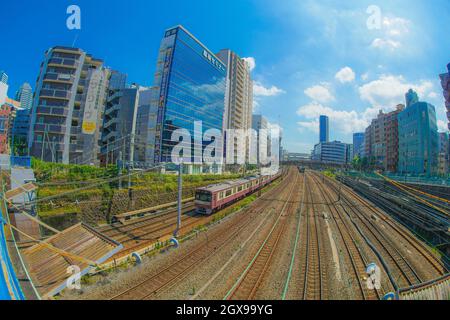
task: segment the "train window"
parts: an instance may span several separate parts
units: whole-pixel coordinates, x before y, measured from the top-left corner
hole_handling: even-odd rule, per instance
[[[196,196],[195,195],[196,200],[210,202],[212,197],[211,193],[207,191],[197,191]]]
[[[232,193],[232,189],[228,189],[230,190],[227,190],[225,196],[226,194],[226,197],[230,196]]]

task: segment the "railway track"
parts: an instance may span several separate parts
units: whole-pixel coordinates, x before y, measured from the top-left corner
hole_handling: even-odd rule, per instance
[[[300,252],[303,257],[301,261],[301,281],[299,287],[302,291],[296,294],[303,300],[325,300],[327,295],[326,290],[326,270],[324,263],[323,255],[325,251],[323,244],[323,235],[319,220],[318,213],[314,205],[311,186],[306,172],[305,177],[306,182],[305,186],[306,198],[304,214],[303,218],[304,222],[303,234],[305,239],[300,238],[301,248]]]
[[[357,299],[368,300],[374,300],[382,298],[378,290],[369,290],[366,285],[362,280],[366,275],[366,268],[368,262],[357,242],[356,239],[355,231],[342,214],[342,207],[337,205],[326,186],[320,182],[319,178],[312,173],[311,177],[321,196],[322,201],[325,201],[342,240],[351,268],[352,272],[349,276],[353,279],[352,283],[356,283],[356,287],[354,291]]]
[[[356,211],[354,203],[350,200],[348,195],[341,188],[341,199],[343,203],[343,208],[349,218],[353,221],[357,220],[361,223],[357,225],[361,227],[362,231],[377,248],[390,267],[396,269],[391,269],[393,275],[397,282],[395,287],[402,286],[408,286],[417,284],[422,282],[422,280],[418,273],[397,248],[393,242],[370,217],[367,217],[366,206],[360,206],[361,210],[360,211]],[[327,180],[328,183],[331,183]]]
[[[283,192],[286,183],[288,186],[291,182],[287,178],[285,183],[281,183],[258,199],[250,208],[239,213],[239,217],[236,217],[231,221],[229,226],[211,230],[207,241],[200,242],[188,252],[179,257],[162,269],[154,273],[147,276],[139,282],[131,287],[111,297],[111,300],[148,299],[155,298],[161,292],[168,289],[179,281],[185,278],[193,268],[216,253],[234,238],[246,227],[253,221],[255,217],[265,210],[272,210],[271,206],[275,203],[271,197]]]
[[[229,290],[223,299],[230,300],[250,300],[255,298],[258,289],[264,279],[280,240],[286,229],[289,214],[292,215],[295,207],[295,201],[292,201],[294,195],[299,193],[294,191],[298,184],[299,176],[297,170],[295,169],[295,177],[294,182],[288,189],[288,193],[282,196],[285,196],[284,203],[276,220],[267,236],[250,262],[241,274],[230,290]]]
[[[408,243],[424,257],[424,258],[437,273],[441,276],[445,274],[449,271],[441,260],[437,259],[423,243],[419,240],[410,234],[410,233],[403,225],[399,224],[389,216],[384,214],[375,208],[369,201],[365,199],[360,197],[355,191],[351,189],[347,189],[346,191],[353,196],[358,199],[358,201],[374,214],[376,216],[394,230]]]

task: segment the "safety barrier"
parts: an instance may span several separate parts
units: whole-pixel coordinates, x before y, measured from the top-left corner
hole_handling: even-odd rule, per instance
[[[406,288],[400,289],[398,293],[399,300],[450,300],[450,274],[446,274],[440,278],[418,285]]]
[[[8,251],[5,234],[4,232],[5,224],[3,218],[2,213],[0,208],[0,270],[0,300],[24,300],[24,296],[21,289],[9,256]]]
[[[409,176],[383,173],[383,175],[391,179],[401,183],[423,184],[439,186],[450,186],[450,179],[445,177],[441,178],[442,177],[435,177],[413,176]],[[366,172],[349,171],[344,174],[357,178],[358,177],[362,178],[371,179],[375,179],[379,180],[381,178],[374,173]]]

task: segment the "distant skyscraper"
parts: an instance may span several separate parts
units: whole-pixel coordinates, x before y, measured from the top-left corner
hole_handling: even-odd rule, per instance
[[[319,119],[320,125],[320,137],[319,142],[329,142],[329,120],[328,116],[322,115],[321,115]]]
[[[354,133],[353,136],[353,155],[356,156],[362,157],[362,148],[364,144],[364,140],[365,134],[364,132],[360,132],[358,133]]]
[[[449,72],[440,75],[441,83],[443,89],[443,93],[445,101],[446,111],[447,109],[448,127],[449,131],[450,129],[450,62],[447,66],[447,71]]]
[[[6,100],[8,92],[8,83],[7,85],[8,78],[7,74],[3,71],[0,71],[0,106],[4,104]]]
[[[90,164],[99,164],[98,156],[100,152],[100,147],[99,143],[101,131],[102,120],[110,70],[103,67],[103,61],[95,58],[78,48],[56,46],[46,51],[37,82],[31,115],[29,135],[30,155],[48,161],[67,163]]]
[[[5,83],[3,84],[8,84],[8,76],[4,71],[0,71],[0,82]]]
[[[264,116],[260,115],[253,115],[252,118],[252,127],[256,132],[257,137],[256,142],[256,159],[257,163],[261,163],[261,162],[260,156],[262,151],[263,155],[265,151],[267,156],[268,154],[269,156],[269,145],[268,136],[267,139],[260,139],[260,135],[261,131],[259,130],[268,130],[269,128],[269,124],[267,120]]]
[[[408,107],[413,104],[418,102],[419,101],[417,93],[411,89],[409,89],[409,91],[405,94],[406,102],[406,107]]]
[[[435,175],[438,170],[438,158],[439,146],[436,119],[436,115],[434,106],[425,102],[416,102],[411,104],[398,114],[399,151],[398,172],[405,173]]]
[[[25,109],[31,109],[33,100],[33,95],[31,86],[27,83],[25,83],[21,85],[19,89],[16,93],[15,100],[19,101],[21,103],[21,107]]]
[[[177,26],[166,31],[160,46],[154,84],[158,93],[158,113],[156,130],[154,163],[172,163],[171,153],[176,144],[172,139],[172,133],[178,129],[188,130],[192,138],[191,149],[192,155],[202,153],[209,143],[208,141],[201,142],[193,137],[202,136],[207,130],[212,129],[222,131],[224,126],[224,110],[227,70],[226,66],[204,45],[182,26]],[[205,166],[192,156],[190,162],[197,162],[185,165],[186,170],[190,173],[198,173],[212,170],[217,172],[221,170],[221,165]],[[194,129],[195,122],[202,122],[202,133]]]

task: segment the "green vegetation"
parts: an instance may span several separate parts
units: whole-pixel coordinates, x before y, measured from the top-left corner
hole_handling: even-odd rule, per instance
[[[324,171],[323,170],[323,174],[331,178],[335,179],[336,177],[336,173],[335,169],[328,169]]]
[[[71,165],[43,162],[33,157],[32,164],[39,187],[38,192],[38,214],[47,223],[57,228],[65,228],[79,221],[85,222],[94,226],[109,221],[113,215],[124,212],[131,211],[175,201],[177,197],[177,175],[165,174],[165,175],[155,172],[135,172],[129,177],[124,173],[119,180],[119,172],[116,166],[111,166],[102,168],[85,165]],[[219,175],[206,174],[202,175],[183,175],[183,199],[189,198],[194,196],[195,189],[199,187],[241,177],[239,174]],[[127,189],[129,180],[131,188]]]
[[[372,170],[374,169],[376,165],[376,161],[374,157],[364,157],[360,158],[359,156],[355,156],[353,160],[352,161],[352,165],[355,170],[361,171],[365,171]]]

